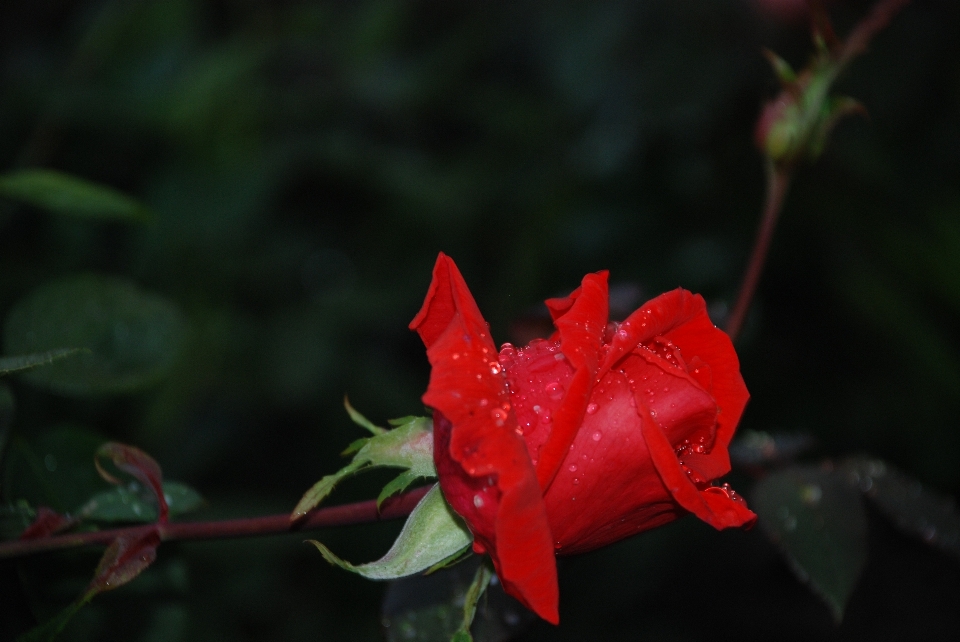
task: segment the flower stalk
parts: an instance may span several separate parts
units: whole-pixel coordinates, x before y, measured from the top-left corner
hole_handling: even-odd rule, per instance
[[[170,522],[162,524],[147,524],[114,529],[65,534],[35,539],[0,542],[0,559],[20,557],[46,552],[96,545],[108,545],[119,537],[134,537],[154,530],[158,533],[161,542],[237,538],[304,532],[325,528],[383,521],[407,516],[427,492],[427,487],[414,490],[384,501],[378,511],[376,500],[372,500],[320,509],[308,513],[302,520],[291,522],[289,513],[259,517],[228,520],[193,522]]]

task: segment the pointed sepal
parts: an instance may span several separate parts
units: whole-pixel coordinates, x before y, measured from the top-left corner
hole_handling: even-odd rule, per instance
[[[423,498],[414,509],[392,547],[381,559],[366,564],[354,565],[338,557],[319,541],[307,540],[316,547],[328,562],[369,579],[388,580],[407,576],[427,570],[439,563],[461,553],[472,544],[472,535],[461,520],[447,504],[440,490],[439,485],[435,485]]]
[[[375,467],[389,467],[406,469],[398,478],[389,483],[378,499],[378,503],[407,486],[418,478],[435,478],[436,474],[433,458],[432,420],[424,417],[409,417],[403,424],[365,439],[356,441],[347,449],[347,453],[355,452],[353,460],[346,466],[337,472],[324,477],[305,493],[291,514],[291,521],[300,519],[327,497],[341,480],[355,473]]]

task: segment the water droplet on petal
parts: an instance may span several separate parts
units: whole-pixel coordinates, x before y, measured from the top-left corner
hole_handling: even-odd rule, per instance
[[[578,478],[574,478],[572,483],[575,485],[578,485],[580,482]]]
[[[479,494],[475,494],[473,498],[473,502],[476,508],[480,508],[484,506],[484,501],[483,497]]]
[[[600,441],[602,437],[602,433],[600,431],[596,431],[592,434],[592,438],[596,443],[596,441]]]
[[[591,403],[587,405],[586,409],[586,413],[591,415],[596,413],[598,409],[598,405],[595,403]]]
[[[547,383],[544,389],[547,394],[551,399],[558,400],[562,398],[564,393],[564,390],[562,386],[559,382],[554,381],[554,382]]]
[[[577,471],[577,467],[576,464],[571,464],[569,467],[569,471],[571,472],[575,472]]]

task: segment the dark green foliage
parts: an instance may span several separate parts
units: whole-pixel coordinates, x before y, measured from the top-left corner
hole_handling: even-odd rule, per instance
[[[542,299],[571,291],[585,272],[608,268],[625,307],[679,285],[705,294],[717,323],[734,297],[760,211],[763,164],[750,139],[760,104],[779,89],[760,47],[769,47],[799,70],[810,55],[808,28],[768,21],[746,0],[555,2],[260,2],[175,0],[40,2],[0,2],[0,176],[42,167],[116,190],[151,211],[150,222],[60,215],[21,200],[0,198],[0,310],[6,357],[74,347],[92,350],[1,379],[17,406],[13,416],[0,401],[0,518],[22,521],[18,500],[71,512],[110,487],[92,469],[93,453],[105,440],[136,444],[206,499],[198,520],[289,512],[307,487],[345,464],[338,454],[359,434],[341,408],[344,393],[370,418],[421,415],[429,368],[421,345],[406,327],[423,300],[437,250],[455,257],[499,339],[524,342],[543,317]],[[960,4],[916,0],[837,81],[837,93],[860,99],[871,118],[842,121],[816,165],[799,167],[739,349],[751,400],[741,427],[757,431],[811,434],[830,457],[869,452],[947,496],[960,495],[960,157]],[[868,529],[887,556],[869,557],[838,630],[818,599],[798,583],[760,530],[719,534],[685,520],[607,549],[561,562],[561,627],[533,624],[517,640],[716,639],[881,639],[923,631],[926,640],[952,639],[959,628],[960,573],[952,559],[910,537]],[[300,537],[163,545],[154,565],[124,589],[98,597],[72,620],[61,640],[381,640],[379,602],[385,588],[328,566]],[[101,551],[42,557],[0,568],[2,587],[23,587],[18,599],[0,600],[2,623],[49,618],[82,593]],[[388,549],[400,523],[320,532],[315,536],[347,560],[372,560]],[[374,499],[396,470],[343,482],[335,501]],[[124,314],[131,331],[121,337],[85,320],[81,299]],[[65,284],[88,292],[63,291],[26,322],[16,320],[34,296]],[[841,35],[866,9],[867,2],[830,3]],[[749,499],[749,478],[730,480]]]

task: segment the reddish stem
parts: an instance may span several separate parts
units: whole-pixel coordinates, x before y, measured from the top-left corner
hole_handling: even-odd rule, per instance
[[[308,531],[322,528],[374,522],[402,517],[409,514],[430,488],[426,487],[408,492],[383,502],[381,510],[377,510],[376,501],[372,500],[315,510],[299,521],[291,522],[289,514],[219,521],[151,524],[99,531],[68,534],[35,539],[0,542],[0,559],[18,557],[44,552],[91,545],[108,545],[118,537],[142,535],[156,529],[162,542],[173,541],[233,538]]]
[[[760,225],[757,231],[751,256],[736,303],[727,320],[725,330],[732,340],[736,340],[741,330],[765,265],[767,255],[782,205],[789,186],[790,178],[790,170],[771,166],[768,171],[766,200]]]
[[[837,65],[838,71],[847,65],[856,57],[865,51],[871,39],[888,24],[895,14],[901,10],[911,0],[881,0],[871,9],[870,13],[857,24],[847,37],[837,57]]]

